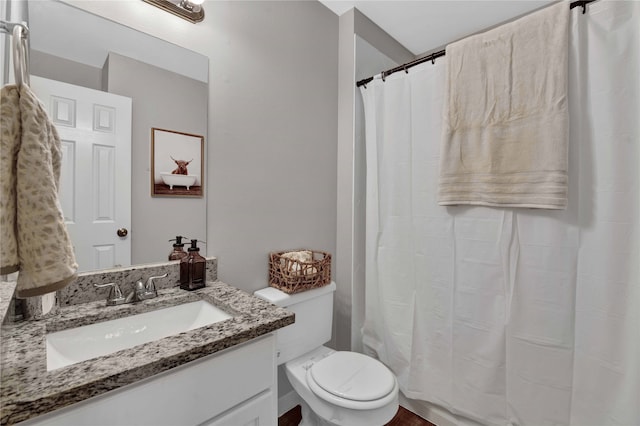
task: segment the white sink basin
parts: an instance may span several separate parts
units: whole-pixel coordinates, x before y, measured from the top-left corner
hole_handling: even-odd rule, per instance
[[[122,318],[51,333],[46,336],[47,366],[48,371],[129,348],[183,332],[205,326],[231,318],[231,315],[204,301],[198,301]]]

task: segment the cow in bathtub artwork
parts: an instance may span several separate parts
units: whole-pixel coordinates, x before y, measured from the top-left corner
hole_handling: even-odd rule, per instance
[[[202,197],[202,162],[204,137],[158,129],[153,129],[153,147],[152,151],[153,163],[153,173],[152,196],[173,196]]]
[[[187,161],[183,160],[177,160],[171,156],[170,156],[172,160],[176,163],[178,167],[169,173],[161,173],[161,177],[164,183],[169,186],[170,191],[173,191],[174,186],[178,187],[182,186],[186,187],[186,190],[189,191],[191,186],[195,183],[196,179],[196,175],[189,175],[187,166],[194,160]]]
[[[171,159],[176,163],[178,167],[170,173],[175,174],[184,175],[188,175],[188,170],[187,166],[193,161],[193,159],[189,161],[179,160],[177,160],[171,156]]]

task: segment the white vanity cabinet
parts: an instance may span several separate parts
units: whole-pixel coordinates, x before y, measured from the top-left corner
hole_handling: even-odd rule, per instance
[[[266,335],[186,364],[121,388],[22,423],[22,425],[106,425],[158,425],[257,426],[277,426],[277,389],[275,335],[271,333]]]

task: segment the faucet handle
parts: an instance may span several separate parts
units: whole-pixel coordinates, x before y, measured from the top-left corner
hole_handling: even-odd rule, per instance
[[[146,281],[145,286],[145,290],[148,292],[153,292],[157,297],[157,290],[155,286],[154,281],[156,279],[165,278],[169,275],[166,272],[165,274],[158,276],[149,277]]]
[[[125,298],[120,288],[117,283],[113,282],[112,283],[102,284],[93,284],[97,288],[111,287],[109,294],[107,298],[106,303],[108,306],[117,305],[125,303]]]

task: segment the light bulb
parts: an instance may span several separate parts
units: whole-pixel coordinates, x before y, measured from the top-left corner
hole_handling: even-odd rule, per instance
[[[200,12],[201,8],[201,4],[205,1],[203,0],[183,0],[180,2],[180,6],[187,10],[194,12]]]

